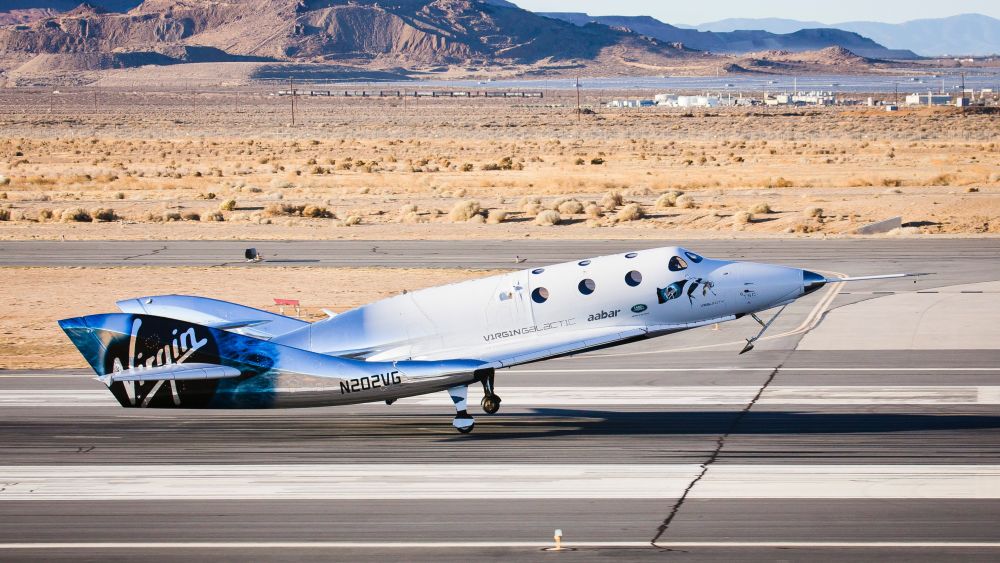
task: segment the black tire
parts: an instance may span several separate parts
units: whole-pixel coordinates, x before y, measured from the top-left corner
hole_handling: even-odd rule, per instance
[[[490,395],[484,397],[481,402],[481,405],[485,413],[491,415],[496,413],[499,411],[501,402],[500,398],[496,395]]]
[[[459,432],[463,434],[467,434],[471,432],[474,428],[474,424],[473,424],[466,427],[456,428]]]

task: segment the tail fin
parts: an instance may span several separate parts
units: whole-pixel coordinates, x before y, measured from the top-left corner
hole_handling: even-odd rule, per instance
[[[167,381],[178,378],[179,366],[185,364],[198,369],[224,366],[210,373],[226,374],[226,385],[235,390],[241,381],[271,371],[283,354],[280,346],[263,340],[210,328],[189,322],[147,315],[119,314],[101,314],[60,320],[59,325],[99,377],[110,389],[123,406],[181,406],[182,394],[186,407],[205,406],[216,394],[221,378],[203,378],[197,381]],[[149,373],[150,381],[132,381],[128,374]],[[112,376],[123,372],[127,376],[118,378]],[[161,389],[169,389],[171,393],[157,393]]]

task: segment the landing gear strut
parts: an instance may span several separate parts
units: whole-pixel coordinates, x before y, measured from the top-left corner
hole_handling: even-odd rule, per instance
[[[485,413],[491,415],[497,413],[500,408],[501,399],[494,391],[494,380],[495,374],[494,370],[490,369],[480,377],[484,392],[484,396],[481,402],[481,405]]]
[[[472,431],[475,423],[474,419],[467,411],[467,403],[468,385],[461,385],[447,389],[456,409],[456,415],[453,421],[453,426],[461,433],[466,434]]]
[[[788,305],[784,305],[778,310],[771,319],[766,322],[762,321],[755,313],[751,313],[752,318],[762,327],[758,334],[751,338],[746,339],[747,343],[739,353],[741,355],[750,351],[754,348],[754,344],[764,333],[777,318],[785,309]]]

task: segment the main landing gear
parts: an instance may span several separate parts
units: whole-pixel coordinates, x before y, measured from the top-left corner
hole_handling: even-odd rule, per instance
[[[474,419],[467,411],[467,403],[468,385],[461,385],[447,389],[456,409],[456,415],[453,421],[453,426],[461,433],[466,434],[472,431],[475,423]]]
[[[481,402],[481,406],[486,414],[492,415],[498,412],[500,408],[501,399],[494,391],[494,382],[495,372],[491,368],[487,373],[483,374],[480,378],[484,392],[484,396]]]
[[[475,424],[474,418],[467,411],[468,384],[449,388],[448,392],[456,409],[456,415],[453,421],[453,426],[460,432],[464,434],[471,432]],[[494,369],[489,369],[476,373],[476,379],[483,384],[484,394],[481,405],[485,413],[491,415],[497,413],[500,408],[501,399],[494,391]]]

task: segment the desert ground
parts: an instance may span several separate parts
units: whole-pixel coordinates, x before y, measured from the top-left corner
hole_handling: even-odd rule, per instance
[[[600,106],[607,98],[640,95],[634,92],[584,92],[584,115],[577,115],[575,92],[549,92],[542,100],[297,98],[293,126],[290,97],[277,97],[275,88],[158,91],[96,88],[66,91],[7,89],[0,94],[0,239],[325,239],[574,238],[851,236],[860,225],[900,215],[904,226],[889,236],[971,236],[1000,233],[1000,118],[988,108],[920,108],[891,113],[868,107],[795,108],[611,109]]]

